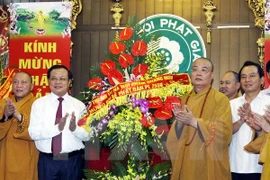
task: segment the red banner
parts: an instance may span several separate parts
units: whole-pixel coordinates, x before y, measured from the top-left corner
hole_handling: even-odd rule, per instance
[[[11,19],[10,28],[10,56],[9,67],[13,68],[17,68],[20,70],[25,71],[31,74],[34,84],[34,88],[33,92],[36,97],[40,97],[49,92],[47,76],[47,70],[53,65],[58,64],[62,64],[70,68],[70,49],[71,45],[70,36],[70,28],[71,2],[47,2],[45,3],[18,3],[12,4],[10,8],[11,13],[10,21]]]

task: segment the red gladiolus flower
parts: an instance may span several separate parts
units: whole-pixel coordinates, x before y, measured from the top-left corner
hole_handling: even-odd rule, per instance
[[[158,108],[162,107],[163,103],[162,104],[162,99],[159,97],[151,97],[147,99],[149,103],[148,106],[148,108]]]
[[[126,27],[122,30],[121,31],[119,37],[119,38],[122,42],[124,40],[128,40],[132,37],[133,33],[133,32],[132,28],[128,27]]]
[[[148,72],[148,65],[146,64],[139,64],[133,69],[132,74],[134,74],[136,77],[140,75],[143,76]]]
[[[131,50],[133,56],[144,56],[146,54],[147,50],[147,44],[141,40],[139,40],[135,42],[132,47]]]
[[[120,55],[118,60],[120,65],[122,68],[126,68],[130,65],[134,63],[134,60],[133,56],[132,56],[129,54],[122,54]]]
[[[78,121],[78,126],[82,126],[86,124],[86,117],[84,117]]]
[[[92,79],[88,81],[88,88],[97,90],[101,90],[102,89],[102,85],[101,82],[102,84],[102,79],[100,78],[92,78]]]
[[[113,85],[113,86],[118,84],[119,83],[124,81],[124,77],[122,73],[119,71],[115,69],[115,70],[109,72],[108,76],[108,80],[111,85]]]
[[[153,116],[151,115],[150,115],[146,117],[145,118],[144,114],[142,114],[142,119],[140,121],[143,126],[147,128],[148,127],[149,127],[154,124],[155,120]]]
[[[177,104],[181,105],[181,101],[178,97],[174,96],[168,96],[165,101],[164,104],[166,107],[167,108],[171,110],[173,109],[173,105],[176,104]]]
[[[108,76],[108,73],[111,71],[116,69],[116,65],[115,62],[114,62],[111,60],[108,60],[104,61],[104,62],[100,64],[100,69],[103,75]]]
[[[109,47],[111,53],[116,55],[121,53],[122,52],[126,50],[126,48],[125,44],[124,44],[120,42],[112,42]]]

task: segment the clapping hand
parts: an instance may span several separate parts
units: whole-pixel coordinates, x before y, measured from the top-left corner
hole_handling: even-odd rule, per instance
[[[267,105],[265,111],[265,116],[268,120],[269,122],[270,120],[270,105]]]
[[[270,130],[270,123],[269,125],[270,119],[270,105],[266,106],[266,107],[264,116],[259,115],[255,113],[254,112],[255,123],[259,126],[266,132],[268,133]]]
[[[61,132],[64,128],[66,123],[67,118],[69,115],[67,112],[64,117],[62,117],[58,125],[59,132],[60,130]]]
[[[255,126],[254,124],[255,128],[254,129],[258,131],[262,129],[266,132],[269,132],[270,130],[270,126],[266,119],[265,118],[265,117],[259,114],[255,113],[253,113],[254,120]]]
[[[239,107],[238,112],[239,117],[240,115],[240,120],[245,121],[250,118],[252,117],[252,113],[251,108],[249,103],[244,103],[243,105]]]
[[[76,117],[74,112],[72,112],[70,123],[69,128],[71,132],[74,132],[75,131],[77,126],[76,125]]]
[[[258,121],[260,117],[259,117],[260,115],[256,113],[252,112],[251,108],[249,103],[244,103],[241,107],[240,106],[238,110],[238,114],[240,117],[240,121],[246,122],[249,126],[257,131],[260,131],[261,129],[260,125],[255,122]]]
[[[257,131],[261,131],[261,125],[260,125],[263,119],[263,121],[264,121],[262,116],[256,113],[252,113],[252,116],[247,117],[246,119],[246,123],[252,128]]]
[[[173,111],[175,118],[178,123],[181,123],[186,125],[190,125],[196,128],[197,128],[197,121],[195,117],[194,117],[192,112],[188,107],[187,105],[184,105],[182,110],[180,104],[175,104],[177,105],[174,105]]]
[[[11,100],[12,99],[6,98],[6,104],[4,108],[4,115],[7,117],[12,116],[14,113],[16,109],[15,105],[14,105]]]

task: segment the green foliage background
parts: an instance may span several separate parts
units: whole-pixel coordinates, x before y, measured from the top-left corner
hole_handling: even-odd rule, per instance
[[[36,12],[32,12],[26,9],[18,9],[16,12],[18,16],[17,19],[17,28],[21,28],[20,32],[23,36],[28,35],[36,35],[35,33],[36,29],[40,28],[39,25],[36,14]],[[57,11],[53,9],[48,14],[48,16],[44,16],[44,22],[43,27],[46,31],[46,35],[61,35],[61,33],[69,24],[70,19],[66,18],[60,17],[60,13]],[[17,35],[11,34],[11,36],[19,36],[21,35]],[[33,30],[28,30],[31,26]]]

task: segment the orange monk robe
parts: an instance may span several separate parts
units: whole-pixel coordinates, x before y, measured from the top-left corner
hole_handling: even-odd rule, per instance
[[[217,180],[230,180],[231,176],[228,153],[229,144],[232,137],[232,118],[229,100],[225,95],[213,89],[209,93],[202,112],[201,118],[199,118],[207,92],[209,88],[208,88],[196,94],[192,92],[187,103],[187,104],[198,121],[198,126],[197,130],[190,126],[185,125],[178,140],[175,129],[176,120],[172,125],[166,144],[172,163],[172,180]],[[181,99],[182,104],[186,102],[188,95],[184,95]]]
[[[252,141],[244,147],[245,150],[252,153],[258,154],[260,153],[259,159],[259,163],[263,164],[263,168],[261,176],[261,180],[269,180],[270,178],[270,137],[269,133],[265,133],[264,130],[260,135],[259,137]]]
[[[13,103],[14,102],[19,113],[22,114],[23,118],[20,124],[15,117],[7,121],[0,124],[0,180],[38,180],[37,172],[38,152],[34,143],[31,139],[28,132],[28,128],[30,120],[30,112],[32,104],[36,98],[34,98],[32,93],[27,96],[18,102],[16,102],[14,97],[11,98]],[[0,100],[0,118],[3,117],[3,113],[4,107],[6,103],[5,99]]]

